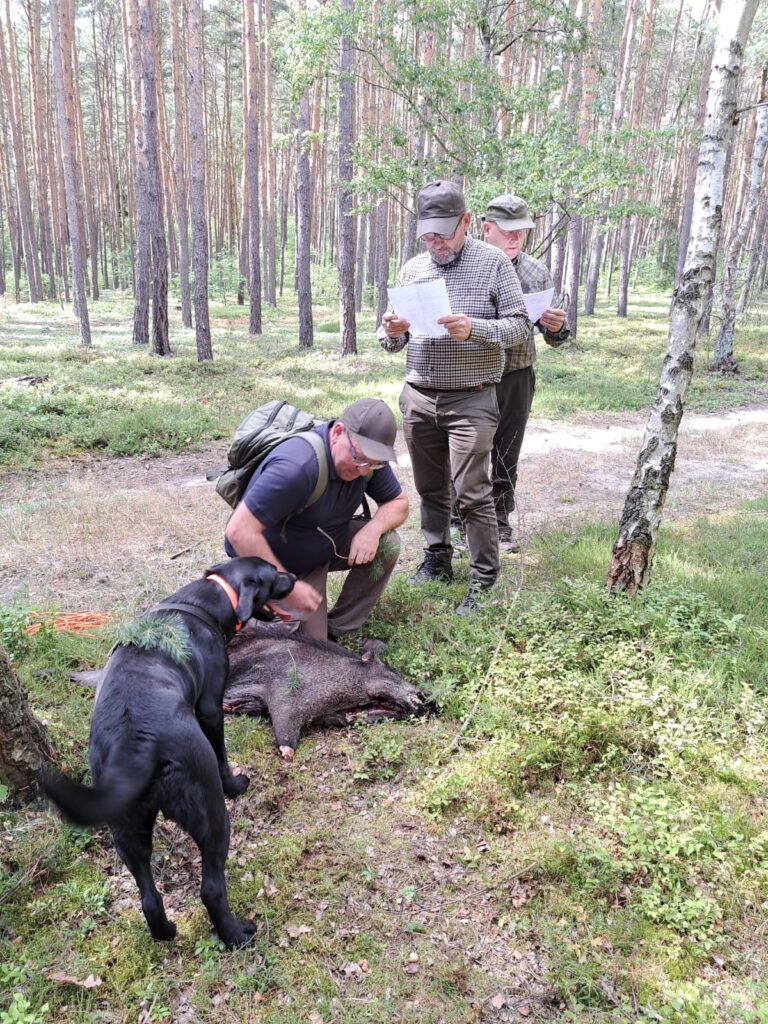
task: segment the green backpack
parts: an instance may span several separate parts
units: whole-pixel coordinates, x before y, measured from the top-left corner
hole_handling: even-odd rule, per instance
[[[319,470],[317,483],[305,507],[312,505],[321,497],[327,487],[329,476],[324,439],[311,429],[319,423],[309,414],[282,400],[274,400],[257,408],[242,421],[235,432],[228,454],[228,467],[217,477],[216,490],[233,509],[240,500],[254,472],[268,454],[283,441],[298,434],[312,446],[316,456]]]

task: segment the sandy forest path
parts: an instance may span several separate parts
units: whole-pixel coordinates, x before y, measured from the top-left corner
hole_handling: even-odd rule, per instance
[[[35,472],[10,474],[0,478],[0,601],[16,597],[34,607],[78,611],[137,610],[195,576],[201,569],[222,559],[222,533],[228,510],[205,477],[208,472],[221,467],[226,446],[221,443],[198,452],[148,459],[87,458],[50,464]],[[525,439],[518,488],[518,528],[524,540],[535,534],[555,529],[576,530],[589,521],[618,522],[645,425],[645,415],[581,418],[569,423],[532,419]],[[668,518],[718,513],[743,500],[768,495],[768,408],[757,408],[719,415],[691,415],[683,419],[677,462],[665,512]],[[408,456],[399,437],[400,476],[412,497],[411,517],[404,531],[404,567],[415,565],[421,557],[417,496],[413,492]]]

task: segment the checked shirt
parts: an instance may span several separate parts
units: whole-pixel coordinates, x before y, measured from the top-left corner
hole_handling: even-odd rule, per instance
[[[544,263],[522,251],[512,262],[517,272],[522,291],[524,294],[544,291],[553,286],[552,278]],[[532,366],[536,358],[533,324],[528,331],[526,342],[511,349],[507,349],[505,357],[504,374]],[[546,342],[553,347],[560,347],[569,337],[570,331],[566,320],[559,334],[548,331],[537,322],[536,326],[543,335]]]
[[[418,255],[407,262],[398,274],[397,285],[402,286],[436,280],[442,277],[445,281],[452,311],[472,318],[472,329],[468,340],[458,341],[447,336],[431,337],[411,332],[394,339],[388,339],[381,326],[378,332],[379,341],[387,351],[398,352],[408,345],[406,379],[408,383],[428,389],[443,390],[467,390],[501,380],[505,352],[527,348],[531,327],[523,301],[519,281],[510,261],[495,247],[468,237],[457,258],[450,264],[442,266],[434,262],[429,253]]]

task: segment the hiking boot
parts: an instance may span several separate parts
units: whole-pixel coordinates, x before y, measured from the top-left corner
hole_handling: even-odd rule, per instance
[[[499,524],[499,547],[500,551],[511,553],[518,553],[520,549],[519,542],[514,538],[511,527]]]
[[[442,560],[438,559],[434,554],[427,553],[425,558],[413,576],[408,579],[408,584],[413,586],[432,581],[451,582],[453,579],[453,571],[449,561]]]
[[[494,584],[483,584],[477,581],[472,581],[466,595],[460,604],[454,609],[454,614],[461,616],[469,615],[474,613],[482,601],[483,597],[491,588]]]

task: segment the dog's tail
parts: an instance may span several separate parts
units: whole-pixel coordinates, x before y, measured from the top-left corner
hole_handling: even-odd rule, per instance
[[[77,784],[52,768],[43,769],[40,774],[40,783],[45,793],[57,806],[67,821],[81,827],[93,827],[100,824],[109,823],[121,817],[132,801],[136,799],[149,782],[153,771],[153,765],[148,765],[145,771],[139,772],[131,777],[125,776],[120,779],[111,779],[108,787],[89,787]]]

